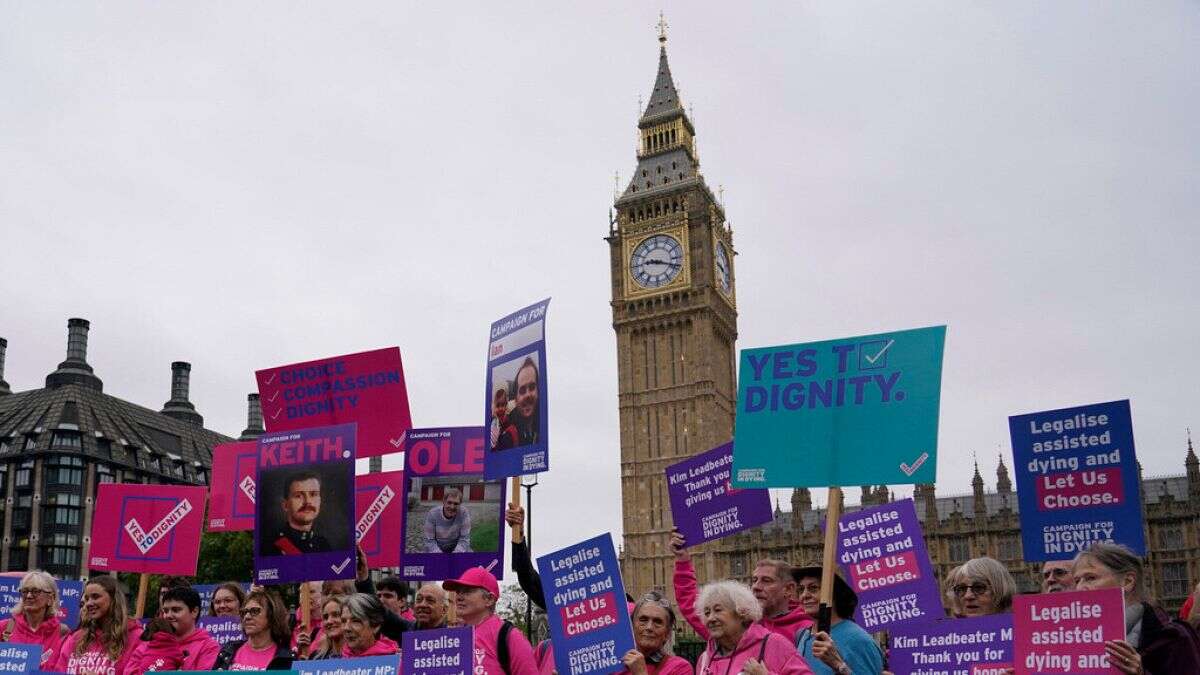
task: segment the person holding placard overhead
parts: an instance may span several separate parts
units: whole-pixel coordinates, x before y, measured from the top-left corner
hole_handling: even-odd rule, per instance
[[[1127,675],[1155,675],[1200,673],[1200,639],[1190,624],[1170,617],[1158,607],[1148,602],[1141,559],[1131,550],[1121,544],[1095,543],[1075,557],[1073,572],[1076,590],[1094,590],[1106,588],[1121,588],[1124,592],[1126,639],[1105,641],[1105,650],[1113,666]]]
[[[18,587],[19,599],[11,611],[11,617],[3,622],[3,627],[0,631],[0,641],[21,644],[36,644],[42,647],[41,663],[44,667],[54,663],[64,640],[70,632],[69,628],[57,618],[60,603],[58,586],[53,576],[41,570],[32,570],[23,576]]]
[[[960,618],[992,615],[1011,612],[1013,595],[1017,592],[1016,583],[1004,565],[992,558],[985,556],[969,560],[963,564],[954,568],[947,574],[946,585],[946,594],[951,606],[953,616]]]
[[[792,577],[790,564],[782,560],[764,559],[757,562],[753,574],[751,589],[753,597],[757,598],[761,608],[757,621],[770,631],[784,637],[790,645],[794,645],[799,632],[813,624],[813,620],[796,599],[795,582]],[[673,580],[676,599],[683,617],[702,638],[709,638],[706,623],[697,612],[696,603],[698,582],[683,536],[676,530],[671,533],[670,545],[675,555],[675,569]]]
[[[797,649],[804,658],[815,675],[877,675],[882,672],[883,665],[882,654],[877,644],[867,632],[851,620],[858,605],[858,597],[841,576],[835,572],[831,618],[831,627],[828,633],[815,631],[815,626],[800,630],[797,639]],[[800,603],[807,613],[815,616],[819,608],[822,577],[822,566],[795,568],[792,575],[796,579]]]
[[[83,603],[79,628],[64,641],[52,670],[72,674],[111,673],[124,673],[126,664],[138,642],[141,627],[137,621],[128,617],[125,596],[118,587],[116,579],[106,574],[90,578],[83,588]]]
[[[696,675],[730,675],[737,673],[748,675],[811,675],[812,672],[793,644],[761,623],[763,608],[759,599],[744,585],[734,581],[720,581],[705,585],[699,595],[698,601],[709,637],[706,646],[697,663]]]

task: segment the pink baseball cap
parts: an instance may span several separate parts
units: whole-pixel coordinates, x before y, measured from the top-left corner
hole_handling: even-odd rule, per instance
[[[466,570],[458,579],[446,580],[442,585],[445,590],[452,591],[465,591],[477,588],[484,589],[499,599],[499,592],[498,583],[494,575],[482,567],[477,566]]]

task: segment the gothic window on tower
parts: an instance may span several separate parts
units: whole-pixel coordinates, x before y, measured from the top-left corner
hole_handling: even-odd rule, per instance
[[[1165,526],[1159,529],[1158,536],[1160,549],[1169,550],[1178,550],[1184,548],[1184,538],[1182,528],[1175,526]]]
[[[964,562],[970,558],[970,544],[968,539],[964,537],[957,537],[949,540],[948,545],[949,549],[948,551],[950,560],[956,562]]]
[[[1187,563],[1165,563],[1162,567],[1162,593],[1165,598],[1185,598],[1189,593],[1189,585]]]
[[[1004,536],[1000,538],[998,548],[998,556],[1000,560],[1009,561],[1021,560],[1020,542],[1016,536]]]

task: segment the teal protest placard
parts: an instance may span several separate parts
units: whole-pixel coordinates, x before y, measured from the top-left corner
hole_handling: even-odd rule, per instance
[[[931,327],[818,342],[748,349],[741,352],[734,446],[733,487],[813,487],[934,482],[945,326]]]

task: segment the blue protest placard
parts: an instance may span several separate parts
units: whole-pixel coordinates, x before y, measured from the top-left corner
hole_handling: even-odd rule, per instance
[[[945,616],[941,596],[912,498],[844,514],[838,522],[836,557],[849,576],[848,582],[858,598],[854,619],[864,630],[873,633],[915,621],[927,621]]]
[[[826,341],[742,350],[739,371],[733,481],[734,487],[813,487],[934,482],[936,471],[937,437],[945,325]]]
[[[545,319],[549,302],[548,298],[511,314],[493,323],[490,327],[486,376],[484,425],[488,432],[488,451],[486,455],[484,474],[487,480],[540,472],[548,470],[548,372],[546,360]]]
[[[683,536],[688,548],[773,521],[773,514],[768,491],[764,489],[733,489],[730,484],[733,448],[730,442],[711,450],[667,467],[666,476],[673,524]]]
[[[239,617],[211,617],[203,616],[197,622],[197,627],[204,629],[220,646],[235,640],[240,640],[245,638]]]
[[[405,483],[407,487],[402,504],[402,519],[403,545],[400,578],[412,581],[426,581],[456,578],[472,567],[483,567],[500,580],[503,574],[504,547],[503,530],[507,480],[485,481],[483,474],[486,434],[482,427],[410,429],[405,442]]]
[[[417,631],[412,630],[402,633],[402,671],[407,675],[463,675],[473,670],[473,628],[469,626]]]
[[[1001,672],[1013,665],[1013,614],[1008,613],[985,616],[914,623],[889,631],[888,665],[895,675],[963,675],[981,672]]]
[[[255,580],[262,585],[326,579],[352,579],[355,575],[354,469],[356,428],[354,423],[265,434],[258,439],[259,453],[256,481]]]
[[[42,653],[42,646],[35,644],[21,644],[5,643],[0,645],[0,672],[30,672],[39,669]]]
[[[58,588],[59,602],[58,618],[70,628],[74,628],[78,625],[81,594],[84,582],[80,581],[55,580]],[[0,621],[10,617],[12,608],[20,601],[19,589],[21,577],[0,577]]]
[[[1121,400],[1077,407],[1011,416],[1009,422],[1017,482],[1024,560],[1031,561],[1070,559],[1095,542],[1114,542],[1126,545],[1140,555],[1147,554],[1143,526],[1143,514],[1129,400]]]
[[[558,675],[600,674],[623,670],[622,656],[635,646],[620,570],[610,534],[605,534],[538,558],[537,563],[543,590],[548,604],[547,612]]]
[[[293,663],[293,672],[306,673],[314,675],[399,675],[400,654],[393,655],[306,661],[298,660]]]

